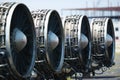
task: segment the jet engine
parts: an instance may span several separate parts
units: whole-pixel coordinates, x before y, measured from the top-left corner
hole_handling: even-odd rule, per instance
[[[115,36],[113,24],[111,19],[109,18],[94,18],[93,20],[92,18],[91,27],[92,43],[92,71],[93,71],[97,70],[102,69],[102,71],[103,73],[106,69],[107,68],[111,67],[114,63],[115,47]]]
[[[54,76],[53,75],[58,73],[61,72],[62,66],[63,66],[64,58],[64,35],[62,23],[59,15],[57,11],[53,10],[40,10],[36,11],[33,11],[32,14],[33,19],[35,24],[37,40],[37,56],[35,69],[39,71],[40,75],[42,74],[44,75],[46,79],[50,79]]]
[[[16,78],[21,80],[24,79],[29,78],[33,69],[35,63],[36,49],[36,37],[34,25],[31,14],[29,10],[25,5],[21,3],[10,2],[0,3],[0,79],[7,79],[11,80],[10,79],[13,75],[15,79],[16,80]]]
[[[72,74],[75,73],[83,73],[83,74],[88,72],[90,64],[91,52],[91,41],[90,28],[89,24],[88,19],[86,16],[78,15],[73,15],[71,16],[67,16],[64,21],[64,25],[65,39],[65,65],[66,65],[68,66],[64,66],[63,69],[64,72],[69,74],[70,72],[70,75],[72,71]]]

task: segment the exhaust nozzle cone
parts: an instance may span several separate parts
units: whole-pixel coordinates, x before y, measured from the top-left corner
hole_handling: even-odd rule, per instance
[[[27,42],[27,38],[23,32],[16,28],[15,30],[14,28],[13,35],[14,39],[13,37],[14,40],[13,41],[16,49],[18,50],[15,50],[19,52],[20,51],[26,46]]]
[[[49,45],[52,50],[54,50],[57,46],[59,44],[59,40],[56,34],[55,34],[51,31],[49,31],[48,36],[48,47]]]

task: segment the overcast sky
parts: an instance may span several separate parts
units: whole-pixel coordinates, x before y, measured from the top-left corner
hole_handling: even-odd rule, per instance
[[[4,2],[8,1],[13,2],[18,2],[26,4],[31,11],[33,10],[42,9],[55,9],[61,13],[61,9],[66,8],[76,8],[91,7],[95,7],[93,6],[100,7],[107,7],[108,6],[108,2],[109,2],[109,6],[116,6],[120,5],[120,0],[0,0],[0,2]]]
[[[120,5],[120,0],[4,0],[0,0],[0,2],[4,2],[9,1],[14,2],[12,1],[17,2],[21,2],[26,4],[31,10],[38,9],[45,9],[43,8],[47,9],[45,8],[49,9],[47,8],[53,9],[57,9],[58,10],[64,8],[76,8],[87,7],[85,6],[90,7],[96,6],[99,7],[104,6],[108,6],[108,1],[109,1],[109,5],[115,6]]]

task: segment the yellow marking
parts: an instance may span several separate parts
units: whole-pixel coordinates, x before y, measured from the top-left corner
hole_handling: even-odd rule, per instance
[[[69,77],[71,76],[67,77],[67,80],[73,80]]]

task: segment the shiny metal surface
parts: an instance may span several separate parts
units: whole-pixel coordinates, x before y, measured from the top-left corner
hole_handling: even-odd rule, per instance
[[[37,10],[39,11],[34,11],[33,10],[32,15],[35,25],[36,29],[37,41],[38,46],[38,50],[40,50],[40,52],[39,52],[37,57],[39,57],[38,61],[41,60],[47,59],[46,60],[45,62],[48,64],[49,64],[50,67],[49,68],[56,72],[60,72],[63,65],[64,59],[64,34],[61,20],[59,15],[57,11],[53,10]],[[41,57],[42,53],[46,54],[43,57],[42,55]],[[47,65],[43,65],[46,66],[47,66]]]
[[[88,44],[88,40],[87,37],[83,34],[81,34],[81,40],[80,45],[83,50]]]
[[[15,46],[15,47],[17,50],[15,51],[19,52],[20,51],[26,46],[27,42],[27,38],[25,34],[23,32],[16,28],[15,30],[14,28],[13,34],[14,35],[12,35],[14,39],[13,38],[13,42]]]
[[[94,18],[91,23],[91,27],[92,41],[92,52],[95,58],[99,60],[99,57],[101,61],[102,59],[102,64],[105,66],[110,67],[114,64],[114,60],[115,48],[115,36],[113,24],[111,19],[107,18]],[[97,62],[99,62],[98,60]]]
[[[107,47],[111,46],[112,42],[113,42],[113,38],[108,34],[107,34],[106,38],[107,42],[106,40]]]
[[[90,60],[91,50],[91,41],[90,28],[88,20],[86,16],[77,15],[73,15],[71,16],[67,16],[64,21],[64,25],[65,39],[65,61],[69,61],[69,64],[73,65],[73,66],[78,68],[77,72],[79,70],[83,70],[83,71],[87,69],[89,68],[87,67],[91,64],[89,64]],[[74,61],[74,63],[70,62],[73,61]],[[84,69],[82,68],[83,66],[84,68]],[[78,67],[79,65],[79,69]]]
[[[59,40],[56,34],[55,34],[51,31],[49,31],[48,34],[48,44],[51,48],[53,50],[58,46],[59,42]]]
[[[0,37],[0,47],[1,49],[5,49],[7,53],[7,55],[9,67],[10,72],[7,73],[12,73],[13,76],[20,78],[25,78],[29,77],[34,66],[35,61],[36,45],[36,39],[34,25],[32,19],[32,17],[28,9],[24,4],[12,2],[7,2],[5,3],[1,3],[0,6],[0,30],[3,30],[1,31],[0,32],[1,36]],[[19,45],[22,41],[19,39],[23,39],[24,44],[23,44],[21,48],[19,46],[21,45]],[[18,29],[16,32],[16,28]],[[14,42],[16,43],[14,46]],[[20,42],[15,42],[18,41]],[[19,48],[21,49],[18,49]]]

